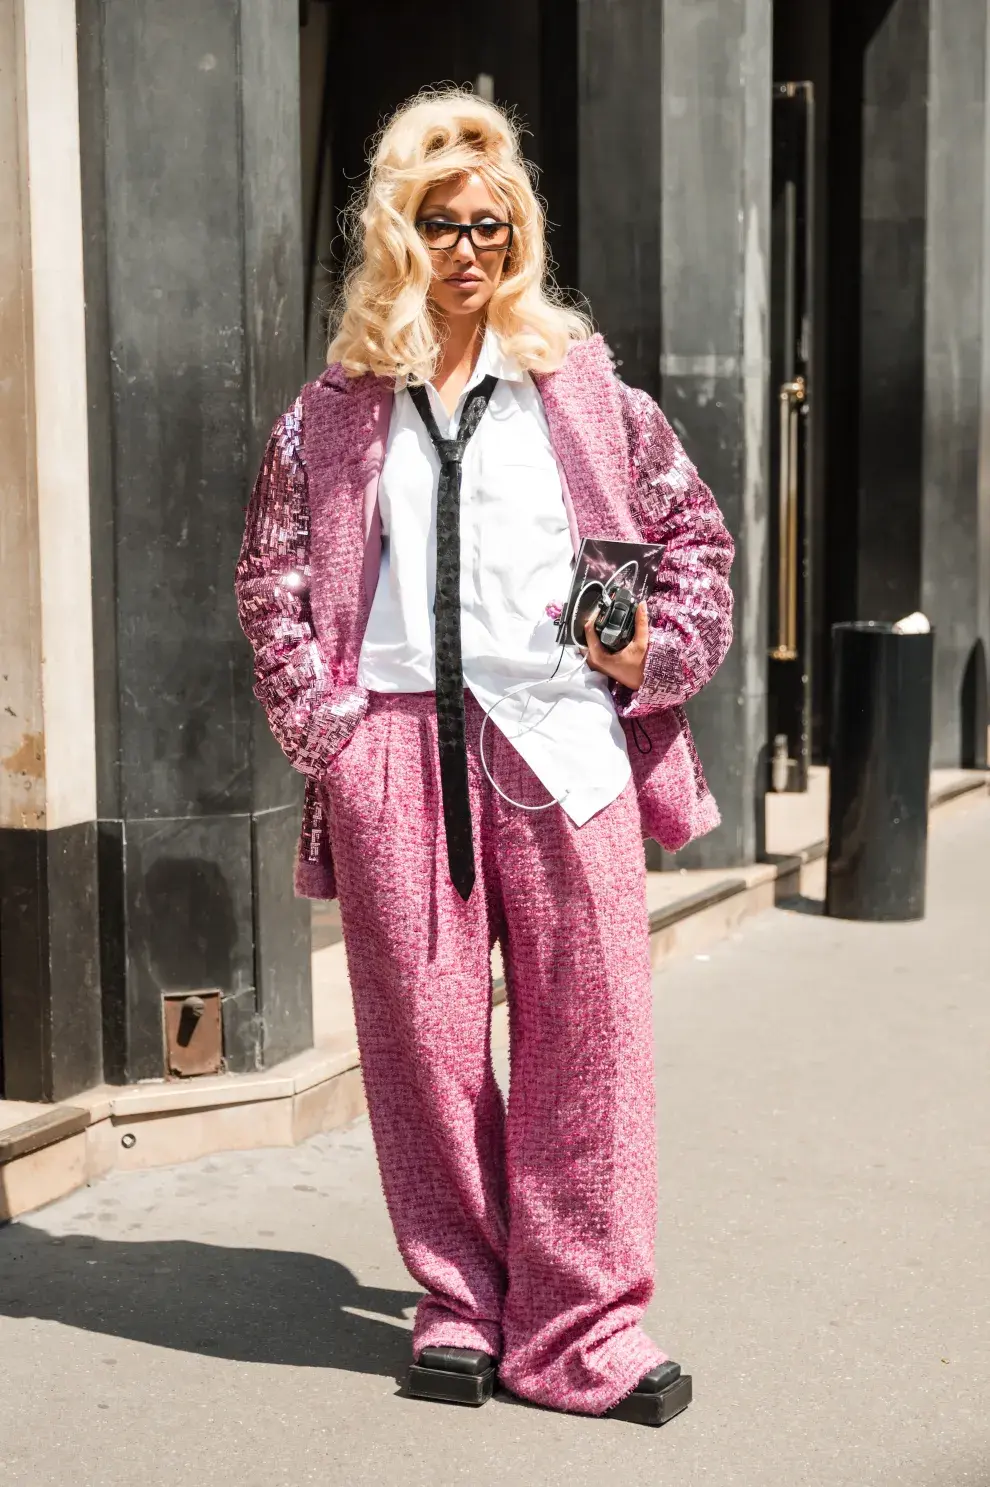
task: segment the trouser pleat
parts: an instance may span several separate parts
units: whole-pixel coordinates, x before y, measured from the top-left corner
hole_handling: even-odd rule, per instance
[[[438,1343],[482,1347],[500,1356],[502,1382],[523,1396],[554,1407],[600,1414],[664,1356],[638,1326],[652,1295],[656,1191],[650,982],[644,860],[633,787],[579,829],[559,809],[530,814],[503,803],[484,778],[477,761],[478,706],[468,697],[468,736],[477,882],[465,904],[449,882],[436,765],[435,721],[429,696],[374,697],[367,717],[329,772],[326,791],[363,1072],[385,1196],[403,1259],[427,1294],[417,1313],[413,1351]],[[496,937],[502,945],[510,1008],[510,1087],[506,1112],[492,1072],[490,947]],[[517,800],[545,800],[543,788],[497,730],[486,731],[486,754],[496,779]]]

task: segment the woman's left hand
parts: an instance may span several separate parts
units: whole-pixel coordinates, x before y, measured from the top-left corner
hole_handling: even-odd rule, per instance
[[[645,663],[649,637],[649,620],[645,603],[639,603],[636,613],[634,637],[625,648],[614,654],[607,651],[603,648],[594,628],[594,614],[585,625],[585,636],[587,645],[586,658],[587,664],[593,669],[609,676],[619,683],[634,691],[640,687],[644,679]]]

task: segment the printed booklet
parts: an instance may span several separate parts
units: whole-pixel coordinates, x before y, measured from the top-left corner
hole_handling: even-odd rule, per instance
[[[657,591],[664,548],[659,545],[591,538],[584,538],[576,558],[570,590],[558,622],[557,640],[560,645],[586,645],[584,627],[601,603],[620,587],[630,590],[637,604],[650,598]]]

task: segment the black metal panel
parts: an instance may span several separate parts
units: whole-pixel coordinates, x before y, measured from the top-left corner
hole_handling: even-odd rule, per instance
[[[298,802],[254,816],[252,838],[255,928],[255,969],[266,1066],[312,1046],[312,1004],[309,968],[311,945],[311,903],[306,900],[285,901],[284,890],[285,864],[294,862],[300,818]]]
[[[127,821],[120,840],[123,889],[122,944],[126,990],[126,1028],[123,1075],[126,1081],[162,1077],[165,1072],[162,1027],[162,995],[218,988],[225,1000],[225,1050],[230,1068],[247,1071],[261,1066],[262,1032],[255,1016],[251,827],[249,815],[238,816],[196,817]]]
[[[126,866],[124,848],[124,823],[119,820],[101,820],[98,824],[98,900],[104,1072],[107,1083],[122,1084],[127,1081],[129,1057],[128,1049],[129,1029],[127,942]]]
[[[96,829],[92,822],[47,831],[0,828],[0,1008],[2,1012],[2,1091],[5,1098],[39,1101],[64,1099],[102,1080],[101,1025],[98,958]]]
[[[47,1009],[49,982],[48,953],[50,940],[46,843],[44,831],[0,828],[0,1015],[2,1019],[3,1093],[6,1098],[39,1100],[51,1097]]]

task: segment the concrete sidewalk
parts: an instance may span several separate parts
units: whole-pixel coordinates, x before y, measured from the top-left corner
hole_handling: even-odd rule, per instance
[[[695,1374],[696,1404],[663,1431],[550,1414],[502,1398],[478,1413],[398,1398],[415,1295],[392,1245],[366,1124],[291,1149],[219,1157],[181,1168],[116,1175],[0,1232],[0,1475],[4,1487],[302,1487],[432,1487],[456,1483],[784,1487],[943,1487],[990,1483],[990,802],[980,801],[933,832],[930,918],[918,926],[865,926],[821,919],[810,901],[764,914],[699,958],[674,963],[656,980],[662,1222],[652,1334]]]

